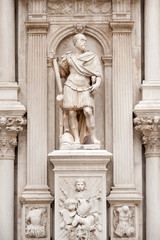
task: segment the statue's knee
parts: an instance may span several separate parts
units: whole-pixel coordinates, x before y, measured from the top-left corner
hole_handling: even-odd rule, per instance
[[[76,111],[72,110],[70,111],[69,112],[69,116],[73,118],[77,117],[76,116]]]
[[[84,113],[87,117],[88,116],[92,115],[92,109],[90,107],[86,107],[85,109],[84,107]]]

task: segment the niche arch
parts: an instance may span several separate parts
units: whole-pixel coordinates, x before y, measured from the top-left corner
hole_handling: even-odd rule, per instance
[[[100,91],[96,96],[95,99],[95,116],[96,124],[97,138],[101,141],[102,149],[106,148],[105,147],[105,93],[105,88],[104,86],[106,81],[106,77],[105,75],[106,71],[103,71],[104,80]],[[73,50],[71,49],[66,49],[66,47],[63,48],[63,52],[58,50],[64,46],[65,46],[65,42],[69,41],[73,44],[71,40],[70,41],[71,37],[75,34],[75,29],[76,29],[74,25],[69,25],[71,26],[61,28],[54,33],[51,38],[48,45],[48,56],[51,52],[53,52],[59,57],[65,54],[68,50]],[[103,56],[110,55],[111,48],[108,39],[101,30],[97,29],[94,27],[86,26],[85,29],[84,33],[88,39],[92,40],[93,49],[88,49],[90,50],[97,54],[100,58]],[[55,106],[56,104],[55,111],[55,148],[58,149],[59,147],[59,117],[58,108],[55,99]],[[98,52],[97,50],[96,52],[94,48],[96,42],[97,44],[97,48],[99,48]],[[91,143],[90,138],[88,138],[86,143]],[[102,60],[101,62],[102,64],[102,69],[104,66]],[[55,98],[58,93],[56,91],[55,93]],[[47,80],[50,81],[50,79]]]

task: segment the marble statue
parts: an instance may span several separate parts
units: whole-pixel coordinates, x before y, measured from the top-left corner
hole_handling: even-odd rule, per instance
[[[126,205],[124,205],[124,206],[116,208],[115,212],[114,210],[115,231],[114,231],[117,236],[122,237],[126,236],[130,238],[135,231],[135,229],[133,225],[133,222],[132,217],[133,219],[132,213],[128,206]]]
[[[54,67],[56,75],[59,92],[57,99],[62,102],[61,104],[63,112],[63,129],[61,137],[61,142],[71,144],[84,144],[86,139],[89,134],[93,144],[100,144],[100,141],[96,138],[95,125],[95,117],[94,96],[100,88],[102,80],[102,71],[100,62],[97,56],[92,52],[86,50],[86,38],[84,34],[78,33],[73,37],[73,41],[75,48],[75,53],[69,52],[62,57],[59,63],[59,73],[58,73],[56,65],[54,63]],[[60,77],[66,80],[63,88],[61,82]],[[57,75],[60,73],[60,76]]]
[[[42,238],[46,237],[46,226],[45,222],[43,218],[46,211],[46,209],[44,208],[34,207],[29,210],[27,215],[26,218],[26,232],[25,236],[28,238]]]
[[[60,212],[62,219],[60,226],[61,229],[65,229],[68,232],[69,240],[73,239],[74,240],[91,240],[93,235],[96,231],[100,232],[102,231],[102,227],[100,223],[99,215],[100,215],[99,203],[100,199],[99,196],[89,196],[89,193],[86,188],[86,183],[84,179],[78,178],[80,179],[76,179],[75,186],[75,190],[76,192],[72,199],[70,198],[65,199],[63,205],[64,207]]]

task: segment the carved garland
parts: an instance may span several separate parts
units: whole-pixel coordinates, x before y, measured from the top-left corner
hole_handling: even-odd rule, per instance
[[[142,142],[144,145],[146,150],[145,154],[149,157],[150,156],[160,156],[160,118],[159,116],[156,116],[152,117],[148,117],[140,118],[138,117],[134,119],[135,129],[139,131],[143,134],[142,138]]]

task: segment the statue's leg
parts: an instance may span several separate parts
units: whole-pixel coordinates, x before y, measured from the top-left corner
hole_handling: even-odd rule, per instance
[[[64,129],[64,133],[67,132],[69,132],[69,125],[68,112],[69,111],[65,110],[63,112],[63,121]]]
[[[100,142],[101,141],[97,140],[95,130],[95,120],[92,108],[90,107],[84,107],[83,109],[85,117],[86,117],[86,124],[90,132],[91,138],[93,143],[96,144],[100,144]]]
[[[72,132],[75,142],[76,143],[80,143],[79,133],[78,131],[78,127],[77,112],[74,110],[69,110],[69,121]]]

